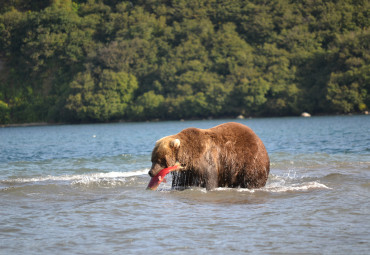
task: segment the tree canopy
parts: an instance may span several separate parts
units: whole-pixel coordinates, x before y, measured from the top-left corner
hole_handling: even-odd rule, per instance
[[[361,112],[370,109],[370,27],[370,3],[365,0],[275,0],[269,1],[245,0],[138,0],[134,1],[100,0],[12,0],[0,5],[0,123],[45,122],[101,122],[121,120],[173,119],[236,116],[240,114],[251,116],[271,116],[296,115],[304,111],[319,114]]]

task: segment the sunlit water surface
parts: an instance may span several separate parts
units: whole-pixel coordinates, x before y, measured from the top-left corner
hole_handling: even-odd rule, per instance
[[[341,116],[334,117],[246,119],[238,121],[251,127],[261,138],[265,144],[271,158],[271,170],[267,185],[263,188],[253,190],[220,188],[210,191],[200,188],[194,188],[183,191],[170,190],[171,176],[167,176],[168,183],[162,183],[157,191],[149,191],[145,189],[149,181],[150,154],[156,140],[164,136],[176,133],[187,127],[207,128],[232,120],[220,120],[144,123],[132,123],[0,128],[0,254],[215,254],[369,254],[370,243],[370,116]]]

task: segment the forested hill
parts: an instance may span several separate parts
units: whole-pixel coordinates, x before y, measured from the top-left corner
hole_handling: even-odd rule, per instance
[[[271,116],[296,115],[304,111],[316,114],[326,114],[368,111],[370,104],[370,27],[370,5],[368,0],[233,0],[141,0],[135,1],[97,0],[13,0],[0,3],[0,123],[41,122],[97,122],[122,120],[171,119],[235,116],[242,114],[248,116]]]

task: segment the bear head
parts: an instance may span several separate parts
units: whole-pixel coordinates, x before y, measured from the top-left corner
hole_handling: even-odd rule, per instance
[[[150,170],[148,174],[152,177],[156,176],[161,170],[168,167],[173,166],[177,163],[178,152],[181,144],[180,140],[172,136],[168,136],[161,139],[157,141],[154,148],[152,152],[152,158],[151,156],[152,165]]]

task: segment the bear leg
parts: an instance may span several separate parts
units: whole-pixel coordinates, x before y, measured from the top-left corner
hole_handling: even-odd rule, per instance
[[[216,188],[219,186],[218,183],[218,172],[216,168],[212,166],[208,166],[205,172],[205,178],[204,178],[206,190],[211,190]]]

